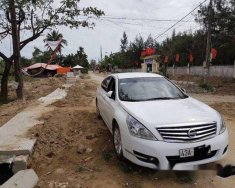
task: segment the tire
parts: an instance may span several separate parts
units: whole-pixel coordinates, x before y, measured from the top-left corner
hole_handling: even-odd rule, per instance
[[[117,156],[120,160],[124,160],[123,152],[122,147],[121,139],[121,135],[119,127],[117,124],[116,122],[113,128],[113,139],[114,149]]]
[[[101,119],[100,111],[98,105],[98,100],[96,98],[96,116]]]

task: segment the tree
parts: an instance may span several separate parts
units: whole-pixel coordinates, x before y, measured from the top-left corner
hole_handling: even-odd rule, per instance
[[[204,28],[204,30],[206,30],[208,23],[209,19],[211,22],[211,35],[212,47],[217,49],[218,51],[218,55],[216,59],[211,63],[216,64],[233,64],[233,62],[235,58],[235,44],[234,46],[235,38],[235,1],[233,0],[213,0],[212,7],[212,12],[210,16],[209,17],[208,5],[202,6],[199,11],[197,16],[196,19]]]
[[[64,48],[64,45],[67,46],[67,40],[63,39],[63,35],[56,30],[51,31],[53,32],[47,34],[45,39],[44,40],[45,44],[46,42],[45,46],[49,49],[47,50],[51,51],[51,49],[47,42],[48,41],[60,41],[58,40],[62,39],[59,47],[59,50],[58,50],[60,54],[60,58],[61,56],[62,48]]]
[[[34,46],[34,50],[32,54],[34,60],[36,61],[36,59],[40,54],[41,56],[42,52],[39,48],[35,47]]]
[[[79,1],[75,0],[61,0],[60,2],[53,0],[41,1],[43,0],[23,0],[19,1],[11,0],[2,0],[0,3],[0,41],[3,41],[9,35],[13,35],[13,40],[14,48],[13,53],[8,57],[2,52],[0,50],[0,57],[5,61],[5,66],[3,76],[1,82],[1,92],[0,97],[3,101],[7,102],[8,88],[8,77],[10,69],[14,60],[14,65],[19,65],[14,67],[18,69],[15,74],[19,76],[20,85],[22,85],[22,77],[20,73],[20,52],[23,48],[31,42],[40,37],[46,30],[55,28],[59,26],[66,26],[72,28],[85,27],[92,28],[96,25],[89,21],[89,16],[93,15],[97,17],[103,16],[104,12],[93,7],[87,7],[81,8]],[[20,37],[19,37],[22,32],[31,33],[27,37],[19,41]],[[14,19],[14,12],[16,17]],[[22,88],[19,88],[21,91],[22,93]],[[23,96],[17,96],[20,98]]]
[[[21,60],[20,61],[22,65],[22,67],[27,67],[31,65],[32,63],[31,59],[29,59],[25,57],[21,57]]]
[[[127,50],[128,42],[127,36],[125,32],[123,34],[123,38],[121,40],[121,51],[124,52]]]
[[[150,34],[147,39],[144,43],[144,48],[153,48],[154,46],[154,40]]]
[[[90,65],[89,64],[87,57],[88,57],[86,53],[85,52],[83,47],[79,47],[79,49],[76,54],[75,56],[77,61],[77,65],[78,64],[85,68],[89,68]]]
[[[36,63],[47,63],[51,56],[51,52],[47,51],[41,51],[39,48],[35,47],[34,46],[34,50],[32,54],[33,58],[33,62]]]
[[[79,47],[79,50],[74,54],[70,54],[62,58],[64,59],[62,63],[62,66],[73,67],[79,64],[81,66],[88,69],[90,66],[90,65],[87,58],[88,57],[86,53],[85,52],[83,47]]]

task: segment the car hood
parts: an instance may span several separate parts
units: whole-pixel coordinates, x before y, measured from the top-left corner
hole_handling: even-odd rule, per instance
[[[178,124],[208,122],[218,121],[219,117],[218,112],[211,108],[205,104],[190,97],[186,98],[187,99],[167,100],[146,101],[142,102],[126,102],[122,101],[121,106],[131,115],[139,121],[144,124],[152,125],[156,127],[157,126],[173,124]]]

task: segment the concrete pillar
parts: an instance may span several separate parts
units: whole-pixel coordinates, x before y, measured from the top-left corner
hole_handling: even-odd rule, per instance
[[[159,63],[158,63],[154,60],[153,64],[152,65],[152,72],[155,73],[159,73]]]
[[[187,75],[191,74],[190,73],[190,63],[188,63],[187,68]]]
[[[142,72],[147,72],[147,64],[143,63],[141,65]]]

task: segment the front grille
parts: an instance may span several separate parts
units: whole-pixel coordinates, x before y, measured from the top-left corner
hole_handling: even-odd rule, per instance
[[[216,134],[217,129],[217,125],[216,122],[212,122],[214,123],[201,124],[195,125],[177,126],[166,126],[158,128],[156,128],[162,137],[164,141],[169,142],[196,142],[214,137]]]

